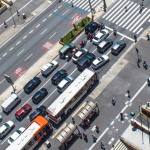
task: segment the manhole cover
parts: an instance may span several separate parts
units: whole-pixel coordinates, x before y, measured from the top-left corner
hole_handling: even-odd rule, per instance
[[[111,129],[110,131],[109,129],[108,134],[111,135],[112,133]]]

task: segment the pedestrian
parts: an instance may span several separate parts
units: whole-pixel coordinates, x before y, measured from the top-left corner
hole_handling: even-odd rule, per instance
[[[80,138],[82,138],[82,134],[79,130],[78,133],[78,134]]]
[[[20,14],[18,10],[16,10],[18,18],[20,15]]]
[[[150,40],[149,33],[146,34],[147,40],[148,42]]]
[[[50,126],[50,130],[53,131],[53,128],[51,123]]]
[[[123,7],[125,8],[125,12],[127,12],[127,6]]]
[[[96,132],[99,133],[99,128],[96,124]]]
[[[89,124],[86,120],[85,125],[87,125],[89,128]]]
[[[96,137],[93,133],[92,135],[93,139],[95,142],[97,138]]]
[[[137,65],[140,69],[140,65],[141,59],[142,58],[138,57],[137,61]]]
[[[141,6],[139,12],[141,15],[142,11],[142,7]]]
[[[105,150],[106,146],[104,146],[104,145],[101,141],[101,148]]]
[[[114,27],[113,30],[114,36],[116,36],[116,29]]]
[[[84,138],[86,134],[83,132],[83,136]]]
[[[75,123],[75,120],[73,116],[72,118],[72,122]]]
[[[128,96],[129,99],[130,97],[130,92],[131,91],[127,90]]]
[[[112,102],[113,106],[114,106],[116,102],[114,98],[112,98]]]
[[[71,4],[73,8],[73,1],[71,1]]]
[[[137,37],[138,36],[134,35],[135,43],[137,42]]]
[[[88,119],[87,118],[87,123],[90,124],[90,120]]]
[[[8,25],[7,25],[5,21],[4,22],[4,26],[6,29]]]
[[[148,68],[148,66],[146,61],[143,61],[143,66],[145,69],[146,71]]]

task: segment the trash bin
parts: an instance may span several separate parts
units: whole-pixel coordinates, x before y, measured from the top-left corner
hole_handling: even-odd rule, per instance
[[[25,18],[26,20],[26,14],[24,13],[22,15],[24,20]]]
[[[49,148],[51,147],[51,144],[48,140],[45,142],[48,149]]]

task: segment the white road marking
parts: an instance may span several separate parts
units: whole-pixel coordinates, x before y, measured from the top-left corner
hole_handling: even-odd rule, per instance
[[[93,54],[95,52],[97,48],[92,52]]]
[[[123,37],[119,40],[123,40],[124,37]]]
[[[7,54],[6,52],[3,56],[3,57],[7,55]]]
[[[6,142],[11,135],[7,137],[1,144],[2,145]]]
[[[57,8],[61,8],[63,6],[61,5]]]
[[[33,12],[32,13],[35,17],[36,14]]]
[[[41,25],[39,24],[35,27],[37,28]]]
[[[63,14],[63,15],[67,13],[69,10],[69,9]]]
[[[45,22],[47,20],[45,19],[41,22]]]
[[[47,29],[46,29],[40,34],[42,35]]]
[[[19,56],[24,50],[24,49],[19,53],[16,55]]]
[[[47,2],[52,3],[51,1],[47,1]]]
[[[26,60],[28,59],[34,54],[31,54],[31,55],[27,57],[24,61],[28,61]]]
[[[50,40],[56,33],[56,32],[49,38]]]
[[[32,30],[28,33],[30,34],[34,31]]]
[[[53,14],[51,14],[47,17],[49,17]]]
[[[77,13],[71,18],[72,20],[77,14]]]
[[[54,12],[56,12],[58,10],[56,9]]]
[[[9,50],[10,52],[13,48],[13,47]]]
[[[24,40],[27,36],[27,35],[23,38]]]
[[[15,45],[17,45],[22,41],[20,41]]]
[[[142,32],[143,28],[142,28],[135,34],[139,34],[141,30]]]

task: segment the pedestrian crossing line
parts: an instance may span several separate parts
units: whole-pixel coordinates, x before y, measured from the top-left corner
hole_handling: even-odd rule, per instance
[[[88,4],[87,2],[84,3],[78,7],[80,8],[84,5],[85,7],[85,3]]]
[[[150,16],[149,14],[139,25],[133,32],[133,33],[136,32],[137,29],[147,20]]]
[[[120,9],[121,6],[125,4],[124,3],[127,1],[125,0],[123,1],[125,2],[123,2],[110,14],[106,19],[107,21],[109,17],[110,18],[118,9]]]
[[[118,25],[120,26],[133,14],[139,7],[138,5],[126,18]],[[123,26],[123,29],[128,23],[127,21]],[[136,3],[136,5],[137,5],[137,4]]]
[[[81,8],[83,9],[89,5],[87,2],[86,5],[85,5]],[[90,1],[92,2],[94,0]]]
[[[122,13],[125,13],[124,7],[122,7],[119,11],[115,13],[116,14],[112,16],[114,17],[110,17],[112,18],[108,21],[111,21],[117,14],[118,16],[118,12],[119,14],[122,10]],[[129,0],[126,5],[131,2]],[[132,3],[129,5],[132,5],[133,1]]]
[[[143,29],[142,27],[136,34],[139,34]]]
[[[93,4],[93,8],[98,5],[98,3],[102,2],[100,1],[101,2],[98,1],[94,6]],[[88,12],[90,11],[89,9]]]
[[[73,4],[76,5],[77,8],[83,1],[84,3],[84,0],[80,0],[79,4],[77,1],[77,4]]]
[[[130,6],[134,3],[131,3],[128,7],[127,5],[128,11],[124,13],[124,15],[115,23],[117,24],[128,15],[137,4],[134,4],[130,9]]]
[[[95,1],[91,2],[92,9],[93,8],[93,4],[97,1]],[[90,7],[89,5],[85,10],[89,9]]]
[[[120,5],[118,4],[122,2],[122,0],[121,0],[119,1],[117,2],[119,3],[115,3],[117,4],[113,6],[102,18],[105,18],[117,5]]]
[[[130,24],[130,25],[127,26],[126,29],[130,29],[129,28],[139,17],[143,14],[139,14]],[[144,13],[145,12],[147,8],[145,8],[143,12]]]

